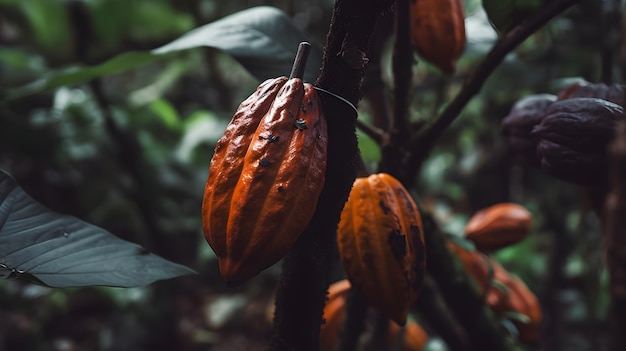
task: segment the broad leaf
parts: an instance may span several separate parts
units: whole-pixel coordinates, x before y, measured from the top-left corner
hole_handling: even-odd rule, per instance
[[[148,52],[126,52],[96,66],[76,66],[50,72],[38,80],[8,92],[6,99],[14,99],[28,95],[51,90],[66,85],[83,83],[95,78],[119,73],[133,69],[168,56],[167,54],[200,47],[210,47],[219,49],[229,54],[246,68],[252,75],[261,80],[289,74],[299,43],[308,39],[305,33],[298,28],[290,17],[281,10],[267,6],[260,6],[241,11],[196,29],[161,47]],[[313,44],[304,78],[307,82],[314,80],[321,64],[321,49]]]
[[[133,287],[146,285],[158,280],[167,279],[196,273],[187,267],[173,263],[148,252],[139,245],[120,239],[102,229],[71,216],[56,213],[46,208],[28,196],[9,174],[0,169],[0,276],[9,277],[31,276],[43,284],[53,287],[84,286],[96,285],[122,287]]]

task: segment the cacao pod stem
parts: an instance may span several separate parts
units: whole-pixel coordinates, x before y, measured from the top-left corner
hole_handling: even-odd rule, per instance
[[[311,44],[308,42],[301,42],[298,47],[298,48],[289,78],[290,79],[294,78],[298,78],[302,79],[306,66],[306,65],[311,48]]]

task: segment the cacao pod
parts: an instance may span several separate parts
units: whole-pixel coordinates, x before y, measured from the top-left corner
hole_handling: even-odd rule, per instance
[[[554,176],[570,182],[585,185],[595,185],[607,182],[608,166],[607,148],[617,126],[617,122],[624,119],[622,106],[601,99],[591,98],[572,98],[566,100],[558,101],[550,105],[546,111],[546,115],[539,125],[535,126],[531,134],[538,138],[537,155],[541,163],[541,168]]]
[[[520,341],[527,343],[534,342],[538,336],[541,319],[541,309],[536,297],[520,279],[510,274],[506,270],[498,261],[475,250],[474,251],[464,248],[452,240],[448,240],[448,247],[461,261],[466,272],[478,283],[479,291],[484,295],[486,304],[498,318],[510,318],[509,311],[525,316],[528,320],[522,320],[518,318],[511,318],[513,323],[518,328]]]
[[[405,328],[404,333],[403,344],[401,350],[404,351],[420,351],[424,349],[428,341],[428,335],[421,325],[414,321],[410,321],[403,327]],[[387,339],[390,346],[388,350],[396,350],[400,349],[395,345],[398,341],[398,336],[401,332],[401,326],[393,322],[389,322],[389,331],[387,335]]]
[[[473,242],[478,250],[485,252],[494,251],[507,246],[517,243],[526,237],[530,231],[532,223],[532,215],[526,208],[520,205],[512,203],[500,203],[483,209],[472,216],[466,225],[464,234],[465,238]]]
[[[345,270],[352,284],[361,288],[368,303],[386,313],[393,320],[401,325],[405,324],[409,308],[416,300],[424,278],[425,264],[425,252],[423,226],[421,216],[417,207],[410,195],[400,182],[388,174],[380,173],[364,178],[357,178],[354,183],[347,202],[342,212],[337,234],[339,253]]]
[[[511,311],[526,316],[527,320],[512,319],[519,332],[519,341],[526,343],[531,343],[536,341],[539,337],[540,327],[542,316],[541,308],[537,298],[522,280],[512,275],[506,283],[508,292],[504,308],[506,312]]]
[[[490,269],[486,257],[480,252],[476,250],[470,250],[463,247],[458,244],[453,240],[448,240],[448,247],[452,253],[458,257],[466,273],[475,280],[480,292],[484,292],[489,285]]]
[[[585,81],[572,84],[562,89],[558,94],[558,99],[563,100],[573,98],[585,97],[590,98],[596,98],[601,99],[623,106],[625,90],[624,85],[618,84],[614,84],[608,85],[604,83],[591,83]]]
[[[461,55],[465,47],[466,41],[464,4],[462,0],[413,0],[411,4],[411,31],[412,41],[418,54],[425,60],[433,64],[447,74],[454,73],[457,60]]]
[[[337,344],[341,329],[345,319],[345,309],[347,294],[350,288],[350,284],[348,280],[344,279],[330,285],[328,292],[328,298],[323,313],[324,323],[321,327],[320,332],[320,345],[322,350],[332,350],[336,349]],[[413,321],[409,321],[405,327],[402,351],[422,351],[428,339],[428,335],[419,324]],[[389,324],[389,330],[387,336],[387,340],[391,349],[398,349],[393,346],[398,340],[398,336],[401,331],[401,327],[392,320]]]
[[[510,146],[512,150],[520,155],[523,159],[531,164],[539,164],[536,155],[537,138],[531,135],[531,131],[536,125],[540,123],[548,106],[557,100],[557,96],[550,94],[538,94],[526,97],[516,102],[513,106],[510,112],[502,121],[502,132],[507,138]]]
[[[323,350],[332,350],[337,343],[337,339],[344,321],[345,315],[345,308],[347,293],[350,289],[350,283],[346,278],[330,285],[328,291],[328,297],[323,312],[323,317],[324,323],[321,327],[320,332],[320,345]]]
[[[237,285],[257,274],[283,257],[306,227],[314,212],[318,197],[323,187],[326,166],[327,138],[327,127],[316,91],[311,84],[304,84],[300,78],[281,77],[264,81],[251,96],[242,102],[221,139],[217,142],[204,192],[202,208],[203,230],[207,241],[217,255],[220,271],[229,286]]]

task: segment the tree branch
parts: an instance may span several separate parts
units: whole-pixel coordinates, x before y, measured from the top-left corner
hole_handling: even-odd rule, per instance
[[[328,125],[328,157],[324,189],[320,195],[315,213],[308,226],[284,260],[283,269],[277,292],[271,350],[317,351],[319,347],[319,333],[328,284],[330,265],[336,251],[336,231],[341,213],[356,175],[355,164],[358,152],[355,128],[356,114],[351,106],[328,94],[320,93]],[[360,86],[367,60],[368,43],[378,16],[389,9],[393,1],[367,0],[337,0],[334,7],[321,70],[315,85],[343,97],[356,106],[360,98]]]

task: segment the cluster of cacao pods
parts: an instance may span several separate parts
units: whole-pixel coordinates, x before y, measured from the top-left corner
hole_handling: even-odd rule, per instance
[[[536,154],[535,158],[543,170],[556,177],[572,183],[591,186],[605,183],[608,175],[608,162],[607,149],[619,121],[624,119],[622,103],[624,99],[624,86],[616,85],[576,83],[561,90],[556,98],[552,95],[535,95],[519,101],[502,121],[503,133],[507,136],[514,151],[531,158],[533,149]]]
[[[241,103],[221,139],[217,142],[211,163],[205,188],[202,209],[203,230],[207,241],[217,256],[221,274],[229,286],[237,285],[252,277],[282,258],[292,246],[308,224],[314,213],[319,195],[323,187],[327,157],[327,127],[318,95],[312,84],[305,84],[299,76],[291,78],[281,77],[264,81],[251,96]]]
[[[521,342],[532,343],[538,339],[542,317],[541,307],[537,298],[522,280],[511,274],[495,259],[480,252],[463,247],[452,240],[448,240],[448,247],[458,257],[469,276],[475,280],[481,293],[485,298],[485,303],[491,308],[495,315],[503,319],[509,318],[516,327],[519,334],[518,337]]]
[[[499,203],[479,211],[472,216],[466,225],[464,235],[467,240],[472,241],[477,249],[483,252],[491,252],[517,243],[523,239],[529,234],[532,224],[532,215],[526,208],[518,204],[512,203]]]
[[[423,59],[433,64],[449,75],[455,71],[456,63],[465,48],[466,41],[464,4],[462,0],[413,0],[411,6],[411,37],[416,51]]]
[[[321,349],[329,351],[336,349],[340,333],[346,314],[346,306],[347,295],[351,287],[350,282],[346,279],[331,284],[328,291],[328,298],[323,313],[324,323],[321,327],[320,334],[320,343]],[[406,323],[402,341],[402,345],[400,349],[394,344],[398,342],[401,327],[396,323],[390,320],[387,336],[387,340],[390,350],[417,351],[423,350],[428,340],[428,335],[420,325],[414,321],[410,321]]]
[[[355,179],[347,202],[342,212],[337,234],[339,252],[342,263],[350,282],[361,289],[370,305],[386,313],[392,320],[401,325],[405,324],[410,306],[416,301],[424,279],[426,259],[422,219],[418,208],[411,196],[398,180],[385,172]]]

